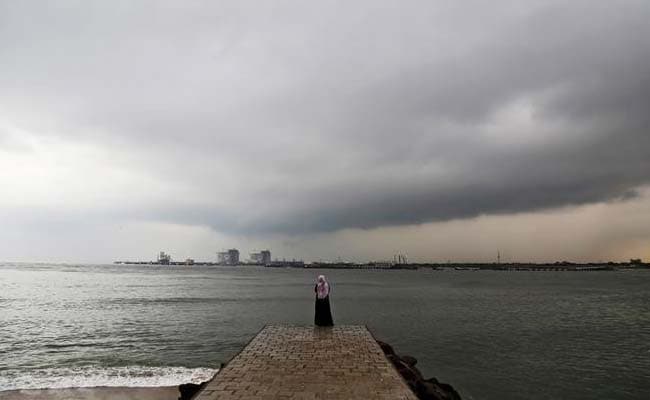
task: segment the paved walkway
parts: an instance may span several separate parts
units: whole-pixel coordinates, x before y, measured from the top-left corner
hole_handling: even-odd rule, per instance
[[[326,399],[330,400],[347,399],[389,399],[416,400],[417,398],[407,386],[387,359],[369,331],[363,326],[337,326],[330,328],[279,326],[266,326],[235,358],[231,360],[195,398],[199,400],[264,399]]]

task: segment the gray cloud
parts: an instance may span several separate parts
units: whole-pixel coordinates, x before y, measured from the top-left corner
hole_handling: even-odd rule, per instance
[[[115,154],[109,165],[98,163],[96,169],[116,168],[152,178],[157,189],[179,194],[141,197],[140,191],[114,194],[115,202],[76,214],[74,201],[44,214],[79,215],[84,219],[116,218],[208,225],[217,231],[241,234],[304,233],[422,223],[492,214],[506,214],[627,198],[637,187],[650,182],[650,40],[650,3],[630,0],[617,3],[594,1],[519,1],[497,6],[483,2],[409,2],[399,5],[384,2],[307,4],[299,2],[274,2],[271,6],[245,2],[165,3],[78,3],[2,2],[0,16],[0,125],[0,151],[14,152],[3,138],[7,125],[49,140],[95,146]],[[152,183],[142,184],[141,191],[150,192]]]

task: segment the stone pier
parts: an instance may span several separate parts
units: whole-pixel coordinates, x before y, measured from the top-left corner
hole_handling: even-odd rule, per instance
[[[415,396],[388,360],[367,328],[363,326],[337,326],[330,328],[283,326],[267,326],[204,387],[194,398],[198,400],[267,399],[315,400],[362,399],[390,399],[417,400]]]

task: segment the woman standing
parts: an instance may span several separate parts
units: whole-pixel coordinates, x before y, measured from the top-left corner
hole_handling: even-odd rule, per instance
[[[320,275],[318,278],[315,288],[316,297],[315,306],[315,317],[314,321],[316,326],[333,326],[333,321],[331,313],[329,298],[330,291],[330,287],[324,276]]]

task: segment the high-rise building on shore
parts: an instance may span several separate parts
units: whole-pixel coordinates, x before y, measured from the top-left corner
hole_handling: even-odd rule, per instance
[[[240,260],[239,259],[239,251],[236,249],[229,249],[228,252],[228,260],[231,265],[235,265],[239,264]]]
[[[271,263],[271,254],[270,250],[266,249],[268,250],[263,250],[259,252],[254,252],[250,254],[250,260],[251,262],[256,264],[267,265]]]
[[[228,249],[227,251],[221,252],[218,253],[218,262],[223,265],[237,265],[240,263],[239,256],[239,252],[238,250],[233,248],[234,249]]]
[[[162,250],[159,254],[158,259],[158,263],[164,265],[169,265],[171,261],[171,256],[163,251]]]
[[[267,249],[260,252],[261,256],[261,263],[264,265],[269,265],[271,262],[271,254],[270,250]]]

